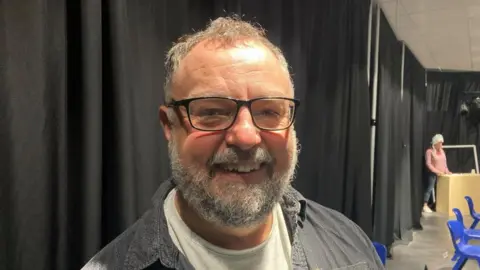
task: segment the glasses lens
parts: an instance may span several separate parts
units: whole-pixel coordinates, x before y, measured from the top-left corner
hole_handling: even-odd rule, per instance
[[[284,129],[290,126],[292,122],[295,108],[295,104],[292,100],[284,99],[260,99],[254,101],[251,105],[251,109],[252,115],[256,125],[260,128],[265,129],[273,130]]]
[[[237,106],[235,101],[227,99],[217,98],[208,98],[204,99],[200,99],[190,102],[189,108],[190,120],[193,127],[198,129],[207,130],[220,130],[226,128],[231,124],[235,117]]]

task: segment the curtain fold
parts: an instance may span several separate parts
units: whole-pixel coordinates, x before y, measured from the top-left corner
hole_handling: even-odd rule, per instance
[[[371,234],[370,193],[370,168],[369,163],[370,141],[370,106],[366,59],[369,3],[354,1],[317,1],[314,6],[305,6],[302,15],[303,29],[311,33],[300,37],[304,46],[303,56],[291,55],[290,59],[306,59],[305,74],[300,73],[294,68],[296,83],[298,79],[306,92],[302,92],[303,110],[299,111],[300,119],[298,126],[300,141],[303,145],[298,176],[295,186],[307,196],[329,207],[341,211],[358,223],[367,234]],[[299,76],[306,77],[304,82]]]
[[[402,90],[402,43],[398,41],[383,12],[380,16],[380,30],[378,84],[377,132],[375,152],[374,193],[374,239],[388,246],[392,244],[395,238],[400,238],[412,226],[412,209],[410,201],[411,179],[411,145],[410,138],[411,128],[410,124],[412,103],[411,98],[412,93],[409,86]]]
[[[410,192],[410,202],[406,201],[406,205],[411,206],[411,224],[405,224],[404,228],[411,226],[415,228],[419,228],[422,208],[423,204],[423,189],[424,169],[425,165],[424,158],[424,143],[426,119],[426,97],[425,74],[425,69],[407,46],[405,50],[404,87],[404,91],[410,93],[410,133],[405,136],[409,136],[410,142],[409,146],[410,154]]]
[[[167,148],[158,119],[158,106],[163,102],[164,54],[174,40],[181,35],[204,27],[209,20],[221,15],[240,13],[264,26],[270,39],[281,47],[290,63],[296,88],[296,96],[302,100],[296,123],[297,134],[303,147],[295,185],[306,197],[344,213],[370,235],[372,231],[370,196],[370,98],[367,76],[366,54],[369,1],[342,0],[314,1],[277,1],[271,0],[225,1],[215,0],[199,1],[189,0],[161,1],[27,0],[2,2],[0,12],[0,139],[0,264],[5,270],[42,269],[79,269],[90,257],[134,222],[150,205],[150,199],[156,189],[170,174]]]
[[[373,239],[391,247],[395,240],[411,240],[410,229],[420,227],[423,188],[424,168],[424,140],[426,129],[426,101],[425,70],[408,47],[397,39],[384,14],[382,12],[380,22],[380,35],[379,56],[377,129],[375,159],[374,186],[374,225]],[[405,53],[402,59],[402,49]]]
[[[396,191],[398,188],[398,181],[399,169],[402,164],[403,155],[401,130],[399,128],[399,114],[401,107],[400,95],[401,79],[401,55],[402,48],[382,11],[380,18],[380,31],[378,81],[378,96],[377,125],[376,147],[375,154],[375,170],[374,175],[375,187],[374,194],[375,198],[374,203],[374,239],[388,246],[393,243],[393,238],[397,211],[399,210],[396,206]]]
[[[396,97],[399,106],[396,118],[391,120],[396,122],[394,131],[392,132],[399,133],[399,160],[395,184],[395,194],[394,237],[400,239],[404,239],[407,231],[411,229],[413,223],[412,218],[411,193],[412,184],[411,165],[411,150],[412,143],[410,139],[411,130],[412,96],[412,91],[405,83],[405,77],[400,77],[403,81],[400,90],[400,95]],[[402,61],[405,62],[401,52],[400,57],[400,74],[409,68],[402,65]],[[405,52],[407,54],[408,49],[401,41],[401,47]]]
[[[66,44],[64,34],[66,30],[65,5],[63,1],[44,1],[2,2],[0,10],[0,189],[0,262],[2,269],[28,269],[34,265],[43,268],[56,259],[56,252],[60,249],[59,244],[66,238],[57,232],[63,220],[60,212],[65,213],[65,205],[58,205],[65,200],[62,193],[66,186],[66,162],[63,158],[66,150],[65,101],[66,95]]]

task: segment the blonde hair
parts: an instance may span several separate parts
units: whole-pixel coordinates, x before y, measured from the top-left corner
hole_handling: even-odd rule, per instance
[[[435,149],[434,145],[440,142],[444,142],[444,140],[443,135],[439,134],[437,134],[433,136],[432,139],[431,143],[432,147],[432,151],[435,155],[437,150]]]
[[[210,22],[206,29],[180,38],[178,40],[167,53],[165,63],[166,78],[164,88],[165,102],[171,101],[171,88],[173,77],[179,66],[182,59],[199,43],[206,40],[220,41],[222,45],[231,46],[243,40],[257,41],[271,50],[289,76],[288,64],[281,50],[267,39],[264,29],[259,26],[242,20],[236,15],[231,17],[220,17]],[[293,84],[291,78],[290,79],[293,89]]]
[[[441,134],[437,134],[433,136],[432,139],[432,143],[431,141],[432,146],[439,142],[444,142],[444,139],[442,135]]]

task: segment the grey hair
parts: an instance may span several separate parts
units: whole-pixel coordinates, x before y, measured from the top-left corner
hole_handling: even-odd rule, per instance
[[[286,71],[290,78],[291,85],[293,90],[293,84],[289,72],[288,63],[281,50],[267,39],[265,31],[262,27],[242,20],[236,15],[231,17],[220,17],[210,22],[206,29],[192,34],[181,37],[172,47],[168,52],[166,56],[165,65],[166,76],[164,88],[165,98],[165,103],[171,100],[171,89],[173,77],[179,66],[182,59],[199,43],[206,40],[219,41],[225,46],[231,46],[243,40],[257,41],[272,51],[279,61],[282,68]]]

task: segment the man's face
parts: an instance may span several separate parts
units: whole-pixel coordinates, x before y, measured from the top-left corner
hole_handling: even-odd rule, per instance
[[[249,109],[245,106],[240,108],[236,119],[230,129],[219,131],[200,131],[192,127],[184,108],[177,109],[162,107],[160,113],[164,120],[169,109],[169,121],[163,121],[165,134],[168,141],[173,175],[182,196],[199,215],[208,221],[231,227],[249,226],[263,220],[280,200],[292,178],[297,161],[297,141],[293,128],[277,131],[260,130],[255,126]],[[243,100],[266,97],[279,97],[294,98],[288,73],[283,69],[274,55],[264,46],[251,42],[247,46],[227,47],[214,46],[205,42],[197,45],[182,61],[178,70],[174,76],[172,86],[172,99],[177,100],[199,97],[225,97]]]

